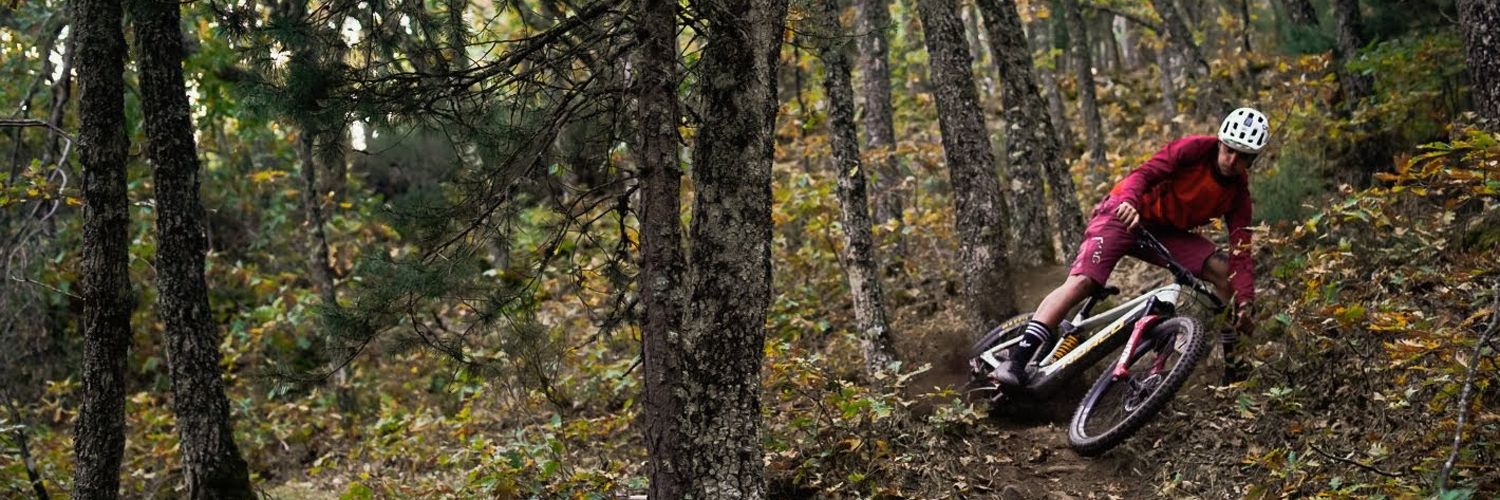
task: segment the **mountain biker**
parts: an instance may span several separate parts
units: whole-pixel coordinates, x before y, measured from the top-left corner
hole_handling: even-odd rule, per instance
[[[1002,366],[996,375],[1002,385],[1017,387],[1027,385],[1026,365],[1040,346],[1047,344],[1065,314],[1104,284],[1121,257],[1128,254],[1157,265],[1164,265],[1157,256],[1137,248],[1135,228],[1144,227],[1160,240],[1178,262],[1212,286],[1225,303],[1235,302],[1234,324],[1220,335],[1226,362],[1224,384],[1243,380],[1248,367],[1233,353],[1237,335],[1252,333],[1251,310],[1254,290],[1253,265],[1250,254],[1252,201],[1249,191],[1248,169],[1269,139],[1269,121],[1263,113],[1244,106],[1229,113],[1222,122],[1216,136],[1187,136],[1168,144],[1115,185],[1108,196],[1095,207],[1068,279],[1044,298],[1026,326],[1021,341],[1011,348],[1009,366]],[[1231,251],[1228,257],[1209,240],[1189,231],[1221,217],[1227,229]]]

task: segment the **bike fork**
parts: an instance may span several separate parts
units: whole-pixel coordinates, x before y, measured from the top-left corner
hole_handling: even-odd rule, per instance
[[[1147,315],[1138,320],[1132,333],[1112,373],[1113,379],[1118,380],[1123,379],[1129,376],[1129,365],[1131,357],[1145,332],[1162,318],[1157,315]],[[1159,357],[1156,364],[1152,369],[1153,374],[1164,368],[1163,357]]]

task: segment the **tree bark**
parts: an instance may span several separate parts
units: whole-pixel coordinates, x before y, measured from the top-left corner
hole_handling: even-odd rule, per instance
[[[135,0],[131,3],[149,158],[155,168],[158,236],[157,273],[160,291],[159,306],[166,332],[173,401],[181,443],[188,499],[255,499],[246,465],[235,444],[228,403],[221,378],[218,328],[211,315],[204,272],[206,244],[202,207],[199,203],[199,167],[182,70],[183,46],[178,3],[155,0]]]
[[[635,5],[638,21],[634,31],[639,45],[637,62],[639,70],[635,90],[638,119],[636,152],[640,168],[640,270],[638,286],[645,317],[641,326],[645,380],[646,439],[651,498],[681,498],[689,478],[670,461],[671,445],[685,441],[678,426],[666,424],[676,417],[688,403],[671,391],[670,378],[681,372],[680,357],[673,355],[670,339],[680,331],[682,314],[681,287],[684,267],[681,234],[681,173],[678,162],[680,136],[677,127],[679,119],[676,31],[677,0],[641,0]]]
[[[1110,70],[1117,72],[1123,70],[1123,64],[1121,51],[1119,42],[1114,31],[1115,19],[1115,15],[1108,13],[1099,13],[1095,16],[1097,20],[1096,23],[1102,30],[1102,49],[1108,63]]]
[[[1281,3],[1289,21],[1295,25],[1306,27],[1316,27],[1319,23],[1316,10],[1310,0],[1279,0]]]
[[[864,102],[863,119],[865,148],[873,165],[871,169],[875,183],[874,198],[875,223],[882,224],[893,219],[900,221],[904,204],[901,186],[904,181],[894,152],[895,138],[891,89],[888,33],[894,25],[890,17],[887,0],[856,0],[856,32],[859,55],[860,92]]]
[[[919,2],[918,8],[929,56],[932,85],[952,188],[959,248],[959,263],[964,280],[963,296],[968,307],[966,327],[975,332],[996,324],[1015,312],[1014,298],[1010,284],[1006,243],[1006,207],[999,188],[988,136],[971,71],[972,62],[964,45],[963,25],[957,16],[957,0],[926,0]]]
[[[1351,72],[1347,69],[1347,65],[1358,51],[1368,42],[1363,35],[1363,25],[1358,0],[1333,0],[1332,5],[1337,34],[1336,62],[1340,76],[1341,85],[1350,110],[1357,106],[1358,101],[1373,94],[1373,80],[1368,76]]]
[[[1199,46],[1195,43],[1193,35],[1172,0],[1151,0],[1151,4],[1161,19],[1168,43],[1193,67],[1193,71],[1200,77],[1207,77],[1210,73],[1210,67]]]
[[[1053,38],[1057,32],[1053,28],[1055,21],[1044,25],[1042,21],[1038,20],[1039,2],[1027,2],[1033,20],[1029,26],[1029,32],[1034,46],[1039,47],[1043,52],[1043,67],[1037,69],[1042,91],[1047,103],[1047,111],[1061,146],[1067,146],[1068,142],[1064,137],[1072,137],[1071,125],[1067,118],[1056,75],[1061,70],[1063,58],[1053,57]]]
[[[656,425],[671,425],[683,440],[668,444],[670,465],[687,482],[678,490],[693,498],[764,498],[765,490],[760,434],[760,370],[763,357],[766,312],[771,299],[771,169],[776,108],[775,67],[787,6],[783,0],[703,0],[692,3],[697,18],[706,22],[704,53],[699,63],[703,119],[694,150],[692,172],[696,192],[688,273],[688,298],[683,334],[670,340],[681,369],[670,382],[672,391],[686,402],[679,413]]]
[[[1055,252],[1052,246],[1052,230],[1060,234],[1064,249],[1075,248],[1084,230],[1082,215],[1076,196],[1076,189],[1033,74],[1031,51],[1024,36],[1015,0],[979,0],[978,5],[983,14],[1002,83],[1003,116],[1009,128],[1007,135],[1008,173],[1011,181],[1010,220],[1016,236],[1013,254],[1023,263],[1032,264],[1056,260],[1067,252]],[[1056,220],[1047,221],[1042,179],[1050,187],[1051,201],[1057,214]]]
[[[1176,124],[1174,120],[1178,113],[1177,92],[1175,78],[1176,71],[1170,51],[1164,47],[1155,51],[1159,74],[1159,80],[1162,96],[1163,111],[1167,120],[1175,132]]]
[[[1463,32],[1472,87],[1472,95],[1478,115],[1485,121],[1484,126],[1489,131],[1500,131],[1500,6],[1492,1],[1480,0],[1460,0],[1458,4],[1460,25]]]
[[[81,162],[83,167],[83,238],[80,277],[84,302],[81,404],[75,425],[74,444],[76,459],[72,497],[83,499],[118,498],[120,465],[124,447],[125,365],[131,337],[130,317],[137,299],[132,291],[128,273],[129,202],[127,195],[127,161],[128,139],[125,134],[123,65],[126,50],[122,27],[122,8],[119,0],[74,0],[73,36],[77,36]]]
[[[854,114],[854,101],[846,33],[840,24],[835,1],[822,2],[820,56],[825,66],[825,89],[827,94],[830,141],[833,155],[844,237],[842,256],[853,301],[856,326],[859,331],[867,374],[873,382],[875,375],[895,359],[890,329],[885,310],[883,292],[877,268],[867,202],[866,175],[863,170],[858,144]]]
[[[1372,76],[1351,71],[1348,66],[1355,56],[1369,41],[1363,34],[1363,23],[1358,0],[1333,0],[1332,7],[1337,34],[1335,62],[1344,100],[1342,112],[1345,116],[1351,116],[1360,107],[1360,102],[1374,94],[1374,81]],[[1355,135],[1361,138],[1351,146],[1340,173],[1341,181],[1362,187],[1368,185],[1374,172],[1391,169],[1392,164],[1392,140],[1378,117],[1371,116],[1355,125]]]
[[[333,270],[331,264],[321,205],[319,201],[316,158],[314,154],[316,133],[304,125],[299,144],[299,157],[301,161],[304,186],[302,197],[303,208],[309,230],[309,265],[313,281],[322,302],[327,307],[337,307],[337,294]]]
[[[1085,127],[1085,137],[1091,178],[1102,178],[1107,165],[1102,120],[1099,114],[1093,76],[1093,64],[1088,35],[1088,28],[1082,16],[1076,0],[1064,0],[1065,14],[1069,29],[1070,43],[1074,57],[1076,74],[1080,99],[1080,110]]]

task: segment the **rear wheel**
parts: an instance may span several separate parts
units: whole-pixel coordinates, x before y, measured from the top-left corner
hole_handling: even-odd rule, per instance
[[[1098,455],[1117,445],[1135,432],[1164,407],[1189,377],[1195,366],[1205,353],[1205,333],[1198,321],[1185,317],[1176,317],[1164,321],[1149,329],[1129,359],[1129,375],[1117,379],[1113,373],[1114,363],[1108,365],[1076,410],[1069,428],[1069,441],[1074,450],[1085,456]]]
[[[1030,312],[1015,316],[1003,322],[972,344],[968,352],[970,376],[966,392],[975,396],[981,396],[987,399],[991,410],[995,410],[1001,403],[1003,396],[996,381],[992,377],[993,368],[979,356],[994,348],[1004,346],[1017,340],[1030,316]],[[1003,361],[1008,358],[1008,350],[1002,350],[996,354],[998,360]]]
[[[992,348],[1010,341],[1019,337],[1023,327],[1031,317],[1031,313],[1023,313],[1015,316],[1005,321],[982,337],[970,347],[969,358],[977,357]]]

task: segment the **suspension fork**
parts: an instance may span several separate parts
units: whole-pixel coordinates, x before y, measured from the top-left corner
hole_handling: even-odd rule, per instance
[[[1117,380],[1123,379],[1129,376],[1129,367],[1130,359],[1145,332],[1166,318],[1166,316],[1150,314],[1141,318],[1137,321],[1129,339],[1112,373],[1113,378]],[[1164,367],[1164,356],[1158,356],[1157,360],[1152,369],[1152,373],[1159,373]]]

